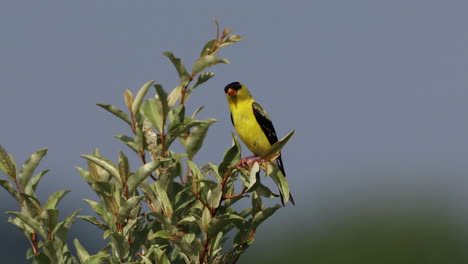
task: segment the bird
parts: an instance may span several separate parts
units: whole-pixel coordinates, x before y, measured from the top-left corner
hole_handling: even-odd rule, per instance
[[[231,121],[240,138],[248,148],[254,155],[245,158],[245,159],[257,157],[266,158],[267,151],[272,145],[278,141],[277,135],[271,119],[265,110],[255,100],[246,86],[239,82],[233,82],[225,86],[224,91],[225,92],[231,115]],[[281,155],[280,153],[276,160],[277,165],[283,176],[286,177],[284,166]],[[294,199],[290,193],[290,199],[293,205],[295,205]],[[280,192],[282,203],[284,207],[284,198]]]

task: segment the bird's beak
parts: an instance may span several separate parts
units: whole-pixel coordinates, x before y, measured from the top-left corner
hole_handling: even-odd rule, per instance
[[[229,88],[227,93],[228,93],[229,96],[234,96],[238,93],[237,92],[235,89],[231,88]]]

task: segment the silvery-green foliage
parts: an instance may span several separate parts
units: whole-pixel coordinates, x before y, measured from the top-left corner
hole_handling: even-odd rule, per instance
[[[37,184],[47,171],[33,173],[48,150],[41,150],[31,155],[18,172],[15,160],[0,145],[0,171],[9,179],[0,181],[0,185],[19,203],[20,211],[7,213],[11,215],[10,221],[22,231],[32,246],[26,256],[35,263],[201,263],[235,263],[243,252],[253,243],[255,234],[260,224],[273,214],[281,206],[266,207],[261,199],[279,199],[277,194],[262,184],[260,174],[271,177],[284,197],[289,197],[289,186],[274,162],[267,162],[248,164],[239,162],[241,157],[241,148],[236,136],[232,135],[233,145],[225,152],[220,165],[210,163],[200,166],[194,162],[194,157],[201,152],[209,129],[217,120],[210,118],[201,121],[195,117],[203,107],[199,107],[190,117],[186,113],[186,106],[190,95],[213,77],[214,73],[206,70],[220,63],[230,63],[216,55],[221,48],[242,40],[240,36],[231,34],[231,29],[225,29],[222,33],[218,32],[216,38],[206,43],[191,70],[187,69],[182,60],[170,52],[163,53],[173,64],[180,78],[178,85],[168,93],[161,85],[149,80],[134,94],[129,90],[124,90],[125,111],[111,104],[97,104],[124,122],[129,128],[129,135],[114,136],[125,144],[142,163],[139,167],[131,168],[127,151],[119,151],[116,161],[101,156],[98,150],[82,156],[87,162],[87,168],[76,168],[79,174],[97,195],[98,201],[84,199],[85,203],[94,211],[95,215],[78,215],[79,209],[60,222],[57,204],[69,191],[57,191],[43,205],[37,198],[35,192]],[[99,228],[108,244],[99,252],[91,253],[76,238],[73,242],[77,254],[73,257],[67,246],[67,234],[71,225],[77,217]],[[292,136],[293,132],[273,146],[269,153],[273,158]],[[251,199],[251,207],[234,210],[233,205],[241,199]],[[183,146],[185,153],[176,153],[172,148],[177,142]]]

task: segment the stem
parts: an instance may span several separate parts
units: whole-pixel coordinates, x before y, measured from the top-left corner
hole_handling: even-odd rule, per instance
[[[219,206],[215,208],[211,208],[206,202],[204,202],[198,194],[194,193],[195,197],[206,207],[209,209],[212,217],[216,216],[218,210],[223,199],[225,190],[226,183],[229,177],[232,173],[232,169],[229,169],[226,173],[221,183],[222,189],[221,197],[220,199]],[[207,235],[207,237],[204,243],[204,248],[201,255],[199,260],[201,264],[204,263],[206,254],[209,250],[209,243],[211,239],[212,238]]]
[[[182,182],[184,184],[186,184],[188,182],[188,178],[190,173],[190,169],[188,165],[187,164],[185,177]],[[189,160],[192,160],[190,157]]]
[[[164,158],[166,157],[165,142],[164,126],[164,124],[160,135],[161,137],[161,143],[162,153],[162,157]]]
[[[199,260],[201,264],[204,263],[206,254],[207,253],[209,249],[208,248],[209,243],[211,239],[212,238],[207,237],[207,239],[206,239],[204,244],[204,248],[201,255],[200,254],[200,258]]]
[[[185,96],[187,88],[187,86],[186,86],[182,88],[181,93],[180,105],[183,105],[185,100]]]
[[[189,80],[187,84],[182,88],[181,93],[180,105],[183,105],[185,101],[185,96],[188,86],[194,78],[195,77],[193,73],[192,72],[189,76]]]
[[[31,240],[33,248],[34,255],[35,253],[36,255],[40,253],[39,252],[37,244],[37,237],[35,232],[34,232],[32,233],[31,234]]]
[[[132,122],[131,129],[134,134],[136,131],[136,122],[135,117],[133,113],[131,108],[129,108]]]
[[[209,210],[212,217],[214,217],[216,213],[216,209],[214,209],[206,202],[196,193],[192,191],[192,192],[197,199]]]
[[[126,199],[128,200],[129,198],[128,190],[128,186],[126,182],[125,181],[123,188],[123,193]]]
[[[222,200],[225,200],[238,197],[244,195],[247,189],[247,188],[248,187],[244,186],[241,192],[241,193],[233,195],[227,196],[223,196]]]
[[[16,176],[14,179],[14,182],[18,191],[18,192],[23,193],[24,193],[21,187],[18,182]],[[22,203],[19,204],[22,209],[23,205],[23,204],[25,200],[23,196],[21,196]]]
[[[232,173],[232,170],[230,169],[226,172],[225,176],[224,176],[221,184],[222,188],[222,191],[221,200],[222,198],[223,197],[225,192],[225,188],[227,180]]]

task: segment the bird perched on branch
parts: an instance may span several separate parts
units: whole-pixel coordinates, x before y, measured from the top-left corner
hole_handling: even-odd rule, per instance
[[[243,160],[251,158],[266,158],[267,151],[272,145],[278,141],[278,138],[272,122],[266,111],[254,100],[246,86],[238,82],[229,83],[224,89],[231,113],[231,120],[239,136],[244,143],[254,155],[244,158]],[[280,153],[276,160],[278,167],[285,178],[286,175]],[[281,193],[281,200],[284,206],[284,198]],[[294,201],[290,193],[290,200],[294,205]]]

